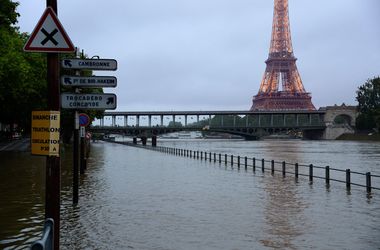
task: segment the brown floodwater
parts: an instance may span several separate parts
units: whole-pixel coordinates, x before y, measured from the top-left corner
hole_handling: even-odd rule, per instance
[[[80,197],[78,206],[72,206],[71,148],[62,149],[61,249],[355,249],[380,249],[380,191],[376,190],[368,197],[364,188],[354,186],[348,193],[344,184],[332,182],[328,189],[322,180],[315,180],[311,186],[306,176],[296,181],[290,174],[284,179],[280,173],[246,171],[222,164],[192,159],[121,145],[99,142],[93,144],[86,174],[80,178]],[[0,249],[24,249],[41,236],[44,217],[44,157],[31,156],[29,152],[0,152]],[[168,140],[159,141],[159,145],[261,158],[323,166],[328,165],[337,168],[380,174],[380,144],[367,142],[303,141],[270,141]]]

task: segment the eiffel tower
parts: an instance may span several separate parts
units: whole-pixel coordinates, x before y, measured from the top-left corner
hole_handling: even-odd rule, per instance
[[[311,101],[311,94],[305,91],[300,75],[297,69],[296,62],[297,58],[293,55],[288,8],[288,0],[274,0],[274,8],[272,32],[269,54],[269,58],[265,61],[266,65],[265,72],[257,95],[253,97],[253,102],[250,111],[269,111],[302,110],[316,110]]]

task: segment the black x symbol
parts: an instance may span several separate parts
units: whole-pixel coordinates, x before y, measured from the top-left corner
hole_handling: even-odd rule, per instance
[[[49,40],[55,45],[58,45],[58,43],[53,37],[58,31],[59,30],[55,29],[50,33],[49,33],[43,28],[42,27],[41,32],[46,35],[46,37],[42,42],[41,40],[41,45],[45,45]]]

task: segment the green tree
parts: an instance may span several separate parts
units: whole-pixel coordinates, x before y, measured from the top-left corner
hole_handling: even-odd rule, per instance
[[[16,11],[16,9],[19,4],[20,3],[9,1],[11,0],[0,0],[0,28],[12,29],[12,25],[14,25],[17,23],[17,19],[20,15]]]
[[[380,127],[380,77],[376,77],[368,80],[358,88],[356,100],[358,101],[358,110],[360,114],[357,119],[357,128],[362,129],[371,129],[376,127],[378,130]]]
[[[0,98],[0,123],[12,125],[17,124],[19,130],[30,131],[31,115],[32,110],[46,110],[47,104],[46,58],[46,54],[42,53],[24,53],[23,47],[29,36],[25,33],[20,33],[16,25],[19,15],[16,11],[18,4],[8,0],[0,0]],[[62,129],[68,136],[66,137],[71,137],[73,126],[73,111],[63,109],[61,113]],[[93,119],[102,115],[103,111],[85,111]],[[100,88],[95,89],[84,89],[82,93],[101,93],[104,91]],[[81,71],[81,75],[86,76],[92,75],[92,71]],[[62,70],[61,74],[73,75],[76,73]],[[75,92],[70,88],[63,88],[61,92]],[[74,57],[74,54],[61,55],[61,57]],[[82,55],[83,59],[86,56]]]
[[[13,26],[17,23],[17,17],[20,15],[15,11],[19,3],[14,3],[8,0],[0,0],[0,92],[0,122],[6,124],[18,124],[20,129],[30,129],[30,122],[31,110],[44,108],[46,101],[46,82],[45,62],[45,58],[39,54],[32,54],[24,53],[22,48],[27,39],[27,35],[19,32],[17,27]]]

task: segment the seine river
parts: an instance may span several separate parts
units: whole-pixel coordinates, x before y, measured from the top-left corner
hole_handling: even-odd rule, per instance
[[[61,249],[207,249],[380,249],[380,190],[374,190],[371,196],[367,195],[365,188],[353,186],[348,192],[344,183],[332,182],[327,189],[323,179],[315,179],[311,185],[307,177],[300,177],[297,182],[290,173],[284,179],[279,171],[275,173],[247,170],[227,165],[167,154],[123,145],[100,142],[92,143],[91,155],[86,173],[80,180],[80,191],[79,205],[72,206],[71,171],[71,149],[66,147],[62,151],[62,174]],[[380,175],[380,143],[364,142],[275,140],[252,141],[213,140],[158,140],[158,145],[238,155],[292,163],[311,164],[361,172],[369,172]],[[44,213],[44,157],[31,156],[29,152],[0,152],[0,249],[24,249],[41,236]],[[354,180],[365,185],[365,178],[359,178]]]

